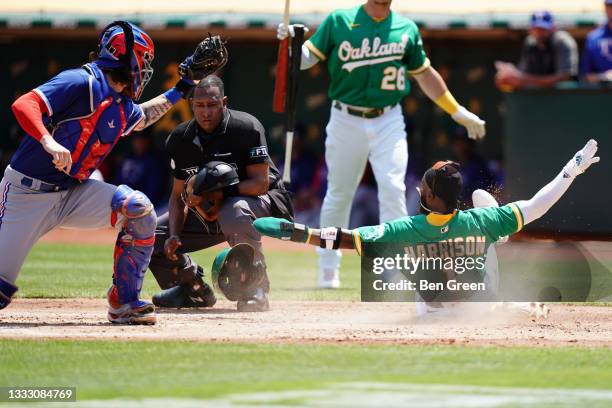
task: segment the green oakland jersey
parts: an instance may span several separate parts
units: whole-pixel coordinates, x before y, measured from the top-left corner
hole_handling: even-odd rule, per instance
[[[393,12],[384,20],[376,21],[367,14],[362,5],[354,8],[336,10],[327,16],[311,38],[305,44],[320,60],[328,60],[328,68],[330,75],[329,97],[350,105],[373,108],[380,108],[397,103],[410,92],[410,84],[406,77],[406,73],[415,74],[421,72],[429,67],[429,61],[426,57],[418,28],[414,22]]]
[[[434,214],[410,216],[401,218],[381,225],[357,228],[353,232],[353,241],[356,249],[361,254],[363,245],[370,243],[380,243],[413,247],[414,256],[445,257],[480,256],[484,255],[489,245],[496,242],[502,237],[518,232],[523,227],[523,217],[519,208],[514,202],[505,206],[499,207],[476,208],[465,211],[458,211],[452,215],[443,216]]]

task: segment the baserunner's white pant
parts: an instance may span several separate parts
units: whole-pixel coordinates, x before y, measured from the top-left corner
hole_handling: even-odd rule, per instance
[[[338,110],[332,106],[330,120],[326,128],[327,136],[325,144],[326,150],[325,157],[328,170],[328,185],[321,211],[321,226],[348,227],[352,199],[363,175],[366,164],[369,159],[378,187],[378,197],[380,209],[380,223],[406,216],[405,187],[404,181],[408,159],[408,152],[404,119],[400,105],[396,105],[378,118],[366,119],[350,115],[343,110]],[[319,249],[319,264],[321,271],[333,271],[339,268],[341,255],[340,251]]]

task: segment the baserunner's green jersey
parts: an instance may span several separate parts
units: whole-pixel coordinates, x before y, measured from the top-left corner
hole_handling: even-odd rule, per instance
[[[401,218],[381,225],[362,227],[353,230],[353,241],[356,249],[361,254],[363,245],[369,243],[379,243],[420,247],[415,252],[414,256],[443,257],[479,256],[484,255],[489,245],[496,242],[502,237],[518,232],[523,227],[523,216],[518,206],[514,202],[501,207],[476,208],[465,211],[458,211],[453,215],[442,216],[434,214],[410,216]]]
[[[321,60],[327,60],[330,77],[329,94],[330,98],[355,106],[374,108],[380,108],[398,103],[411,90],[405,74],[415,74],[423,71],[429,67],[429,61],[426,56],[418,29],[414,22],[393,12],[384,20],[376,21],[367,14],[362,6],[352,8],[336,10],[327,16],[311,38],[306,42],[306,46]]]

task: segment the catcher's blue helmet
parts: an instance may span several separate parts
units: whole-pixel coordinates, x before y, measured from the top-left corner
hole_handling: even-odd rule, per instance
[[[115,69],[125,69],[131,79],[132,84],[128,90],[131,96],[134,100],[138,100],[141,95],[143,90],[150,80],[153,74],[153,70],[151,63],[154,57],[154,45],[149,35],[135,25],[124,21],[115,21],[107,26],[100,35],[98,47],[98,56],[95,63],[102,68]]]

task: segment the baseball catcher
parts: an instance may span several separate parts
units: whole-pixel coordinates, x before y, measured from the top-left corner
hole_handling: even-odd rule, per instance
[[[227,60],[227,51],[219,37],[208,36],[181,65],[179,82],[163,94],[143,103],[136,103],[153,75],[154,44],[149,35],[136,25],[123,21],[114,21],[100,33],[96,50],[90,54],[90,62],[79,68],[64,71],[16,100],[12,106],[17,121],[28,136],[24,138],[5,171],[0,187],[2,192],[0,206],[0,310],[8,305],[17,290],[16,281],[22,265],[30,249],[42,235],[56,227],[83,228],[100,228],[112,225],[119,229],[114,255],[113,280],[108,292],[108,320],[114,323],[129,324],[154,324],[156,320],[154,304],[139,299],[143,278],[153,250],[156,215],[152,204],[144,194],[125,185],[117,186],[91,179],[90,175],[98,168],[120,138],[150,126],[158,120],[182,98],[188,97],[195,86],[195,81],[221,68]]]
[[[268,155],[265,132],[260,122],[250,114],[227,108],[227,97],[224,93],[224,84],[218,76],[210,75],[199,82],[190,101],[195,118],[179,125],[166,140],[166,148],[172,159],[173,188],[169,201],[169,212],[158,219],[158,226],[155,236],[155,249],[149,267],[163,290],[153,297],[153,304],[162,307],[212,307],[216,301],[211,288],[202,281],[204,271],[188,254],[227,241],[232,248],[218,257],[213,270],[213,280],[219,289],[229,300],[236,301],[239,311],[267,311],[269,284],[265,269],[265,260],[261,248],[261,236],[253,227],[252,222],[259,217],[277,216],[291,221],[293,214],[290,197],[284,188],[278,171]],[[240,268],[235,268],[233,259],[239,259]]]

